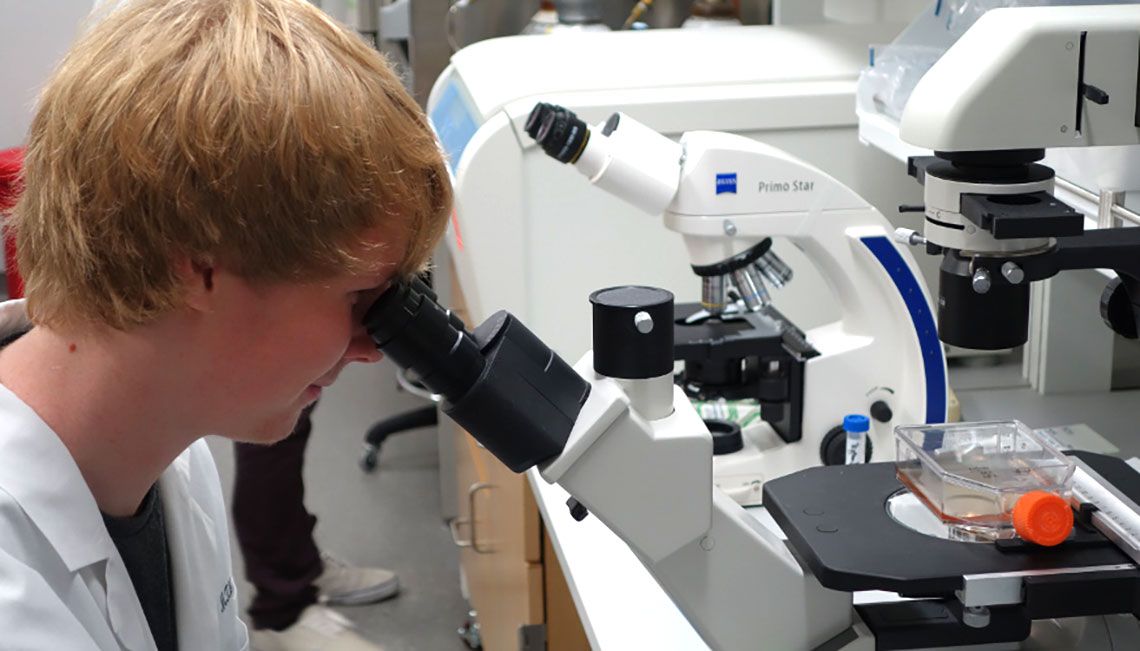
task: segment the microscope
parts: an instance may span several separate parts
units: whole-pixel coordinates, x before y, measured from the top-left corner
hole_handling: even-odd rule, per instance
[[[1126,338],[1135,339],[1140,311],[1140,229],[1108,228],[1084,231],[1085,216],[1053,197],[1054,171],[1041,163],[1046,147],[1079,147],[1140,144],[1140,109],[1137,100],[1136,6],[1064,7],[990,12],[941,58],[919,82],[910,98],[899,128],[902,140],[935,151],[933,156],[909,158],[908,172],[924,185],[924,232],[899,231],[898,239],[941,256],[937,331],[944,342],[965,348],[995,350],[1019,346],[1028,340],[1029,284],[1066,270],[1106,268],[1117,273],[1101,295],[1100,312],[1108,327]],[[1017,22],[1032,19],[1034,30],[1025,30]]]
[[[596,185],[652,215],[663,215],[666,227],[683,235],[693,272],[701,284],[701,304],[677,305],[672,321],[675,358],[684,364],[675,381],[693,399],[757,400],[764,426],[744,435],[712,425],[715,446],[714,477],[717,485],[745,505],[760,504],[763,481],[814,465],[844,463],[845,433],[841,424],[846,413],[870,414],[872,423],[866,460],[893,459],[892,427],[901,423],[946,421],[947,387],[944,354],[937,337],[931,305],[910,253],[895,246],[886,219],[857,194],[818,169],[775,148],[744,137],[714,132],[687,132],[677,143],[619,112],[592,128],[567,109],[540,102],[530,115],[525,128],[548,155],[577,169]],[[773,238],[786,238],[803,251],[823,273],[833,295],[818,297],[838,304],[840,319],[804,332],[772,305],[769,287],[782,288],[792,281],[792,271],[771,248]]]

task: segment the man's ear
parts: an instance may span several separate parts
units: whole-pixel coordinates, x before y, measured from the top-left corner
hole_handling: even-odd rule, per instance
[[[182,284],[187,307],[202,312],[212,311],[214,298],[215,269],[212,263],[202,260],[183,256],[176,264],[176,269]]]

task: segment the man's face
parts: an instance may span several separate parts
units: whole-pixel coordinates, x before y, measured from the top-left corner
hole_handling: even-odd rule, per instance
[[[314,283],[285,283],[256,287],[231,274],[220,271],[215,283],[219,292],[225,292],[211,318],[214,324],[208,346],[216,356],[216,377],[203,381],[199,394],[212,409],[215,433],[239,441],[270,443],[283,439],[292,429],[302,409],[319,398],[321,391],[335,380],[343,368],[351,362],[377,362],[381,356],[362,325],[363,313],[389,285],[407,244],[400,238],[394,238],[377,229],[365,234],[355,254],[370,264],[368,273],[346,273]]]

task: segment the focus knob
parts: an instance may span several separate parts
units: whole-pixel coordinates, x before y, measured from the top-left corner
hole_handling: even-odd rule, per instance
[[[1102,318],[1113,331],[1128,339],[1137,339],[1138,333],[1136,309],[1121,278],[1118,276],[1109,282],[1101,295],[1100,304],[1100,310]]]
[[[880,400],[872,403],[869,410],[871,417],[875,420],[882,423],[889,423],[893,418],[893,412],[890,407],[885,401]]]
[[[573,497],[569,497],[566,503],[572,518],[576,521],[580,522],[586,518],[589,514],[588,509]]]

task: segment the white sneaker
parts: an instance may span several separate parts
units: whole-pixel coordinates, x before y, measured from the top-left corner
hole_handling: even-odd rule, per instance
[[[356,633],[350,621],[342,615],[326,607],[314,604],[306,609],[296,623],[283,631],[261,630],[251,630],[250,640],[253,651],[383,651],[383,647],[366,640]]]
[[[319,592],[319,603],[334,605],[358,605],[378,602],[395,596],[400,588],[398,577],[394,572],[380,568],[361,568],[352,566],[326,553],[321,553],[325,571],[313,582]]]

